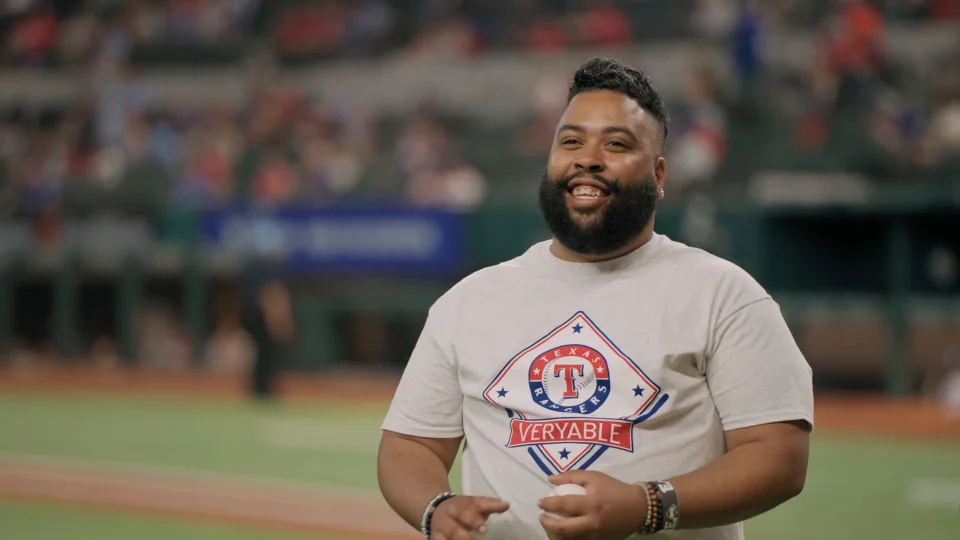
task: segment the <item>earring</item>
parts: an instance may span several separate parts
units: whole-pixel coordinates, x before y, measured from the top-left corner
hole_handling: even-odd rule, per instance
[[[663,197],[664,195],[664,190],[662,187],[658,187],[657,192],[660,197]]]

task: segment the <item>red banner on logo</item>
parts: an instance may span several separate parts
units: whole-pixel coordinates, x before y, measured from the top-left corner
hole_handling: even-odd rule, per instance
[[[632,451],[633,443],[632,431],[633,425],[630,421],[589,418],[581,419],[571,419],[532,420],[512,419],[511,424],[511,434],[508,447],[542,444],[569,443],[597,444]]]

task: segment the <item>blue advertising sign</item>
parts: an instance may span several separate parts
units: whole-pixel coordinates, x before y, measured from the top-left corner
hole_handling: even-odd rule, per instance
[[[387,207],[355,209],[312,209],[294,208],[267,210],[234,208],[206,211],[201,216],[200,230],[202,246],[207,249],[245,256],[261,256],[276,259],[287,271],[296,273],[363,272],[442,274],[459,271],[465,259],[465,216],[455,212]]]

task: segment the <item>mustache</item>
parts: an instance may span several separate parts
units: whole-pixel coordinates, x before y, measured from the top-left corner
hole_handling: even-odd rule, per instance
[[[615,180],[608,179],[600,175],[592,173],[579,173],[563,176],[557,181],[557,185],[564,190],[568,189],[569,184],[575,179],[584,178],[589,178],[601,183],[612,194],[617,194],[620,190],[620,186],[618,180],[614,179]]]

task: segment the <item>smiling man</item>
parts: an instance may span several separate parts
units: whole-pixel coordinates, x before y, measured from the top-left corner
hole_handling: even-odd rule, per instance
[[[539,207],[554,237],[531,247],[522,256],[470,275],[442,296],[432,307],[384,422],[377,471],[384,498],[399,515],[432,540],[470,540],[476,532],[491,540],[621,539],[669,531],[671,538],[691,540],[743,539],[742,521],[769,510],[800,493],[805,481],[813,404],[811,370],[796,345],[776,303],[754,279],[736,265],[653,232],[656,202],[664,197],[668,119],[663,103],[644,74],[608,59],[588,60],[575,74],[539,189]],[[448,477],[462,442],[463,494],[451,493]],[[585,487],[585,496],[548,496],[553,486],[572,482]]]

